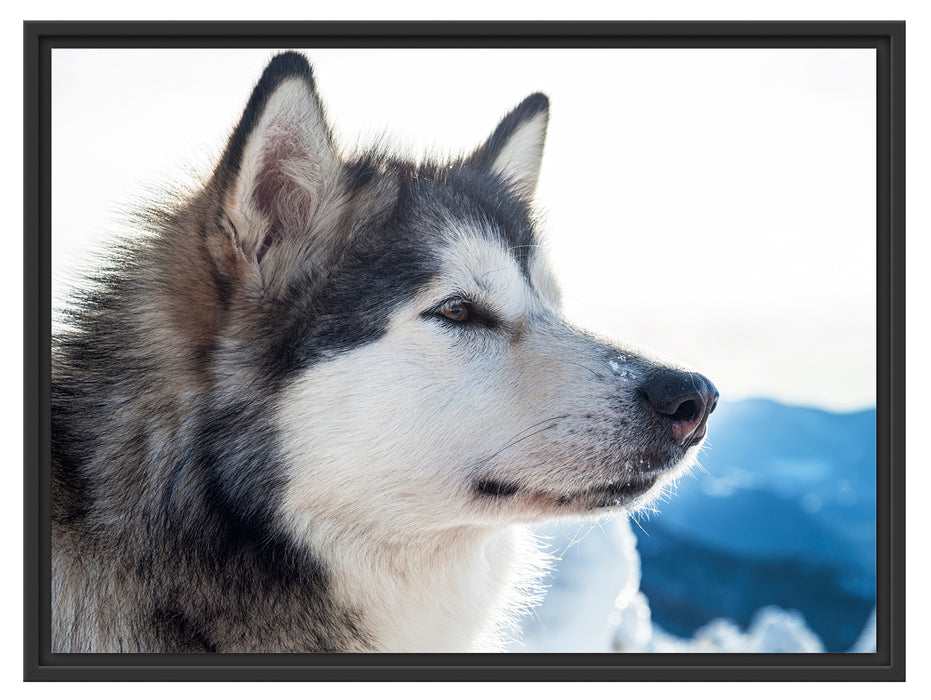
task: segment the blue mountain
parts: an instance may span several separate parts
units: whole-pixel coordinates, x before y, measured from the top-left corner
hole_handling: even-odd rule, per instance
[[[650,519],[639,518],[638,541],[643,573],[641,589],[649,599],[654,622],[673,634],[688,636],[713,618],[728,617],[745,626],[759,608],[770,605],[799,610],[830,651],[846,651],[856,640],[875,604],[876,538],[875,528],[876,470],[875,409],[844,414],[784,405],[766,399],[723,403],[709,420],[709,443],[700,459],[703,469],[679,481],[676,494]]]

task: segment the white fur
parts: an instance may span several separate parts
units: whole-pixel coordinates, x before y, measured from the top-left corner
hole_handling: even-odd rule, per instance
[[[318,363],[287,389],[280,404],[278,421],[291,471],[281,514],[295,536],[323,559],[334,578],[333,589],[343,606],[360,611],[379,648],[390,651],[459,651],[498,648],[509,617],[528,602],[540,556],[518,525],[555,517],[553,502],[558,496],[619,478],[606,466],[616,413],[604,383],[591,380],[598,360],[592,339],[564,324],[554,303],[539,292],[555,293],[543,262],[533,266],[535,278],[529,283],[504,245],[460,227],[449,232],[444,268],[416,300],[395,312],[382,339]],[[462,294],[493,309],[519,336],[515,341],[496,333],[462,336],[421,314],[452,294]],[[475,481],[485,473],[527,484],[526,494],[503,499],[476,496]]]
[[[284,507],[285,516],[298,538],[308,542],[335,575],[334,591],[342,605],[362,610],[380,648],[393,651],[500,651],[503,633],[516,610],[527,604],[540,569],[540,558],[528,533],[520,527],[502,529],[499,523],[479,516],[468,507],[468,486],[455,470],[442,467],[459,463],[461,447],[446,434],[457,427],[439,414],[456,406],[447,389],[464,368],[448,364],[448,337],[418,317],[420,307],[442,299],[449,289],[476,293],[496,289],[497,308],[510,319],[522,317],[525,284],[509,254],[501,247],[479,245],[465,235],[452,236],[450,264],[433,287],[394,320],[386,338],[317,366],[289,389],[282,402],[279,422],[294,469]],[[417,390],[397,392],[399,385]],[[471,244],[472,256],[462,255]],[[447,375],[445,383],[435,372]]]

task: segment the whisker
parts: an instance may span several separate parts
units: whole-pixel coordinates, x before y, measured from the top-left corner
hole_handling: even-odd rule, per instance
[[[507,249],[509,251],[518,250],[524,248],[540,248],[545,247],[541,244],[524,244],[520,245],[509,246]]]
[[[649,533],[645,530],[639,521],[639,517],[636,515],[632,515],[630,518],[644,534],[649,538]]]
[[[587,366],[570,360],[563,359],[562,362],[576,366],[586,370],[590,372],[599,379],[605,379],[606,377]]]
[[[479,277],[479,279],[483,279],[489,275],[494,273],[512,269],[512,268],[508,267],[496,268],[498,269],[489,270],[483,273]]]
[[[559,554],[557,558],[561,560],[571,547],[577,544],[582,540],[578,537],[579,533],[584,525],[584,523],[580,523],[575,532],[569,539],[569,541],[564,550]]]
[[[551,429],[555,427],[554,421],[568,417],[569,413],[562,415],[542,420],[527,427],[520,431],[508,442],[502,447],[492,454],[481,459],[472,465],[472,468],[488,462],[496,457],[506,450],[521,442],[547,430]],[[528,430],[532,430],[538,426],[545,423],[551,423],[539,429],[525,435]]]

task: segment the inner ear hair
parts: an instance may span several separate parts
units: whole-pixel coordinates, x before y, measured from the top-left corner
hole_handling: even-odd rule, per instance
[[[338,174],[339,161],[321,103],[317,95],[310,66],[301,55],[290,52],[275,57],[263,73],[231,138],[221,165],[232,170],[235,175],[223,178],[229,183],[224,199],[225,213],[236,237],[237,246],[246,258],[256,264],[262,264],[291,231],[306,231],[330,182]]]

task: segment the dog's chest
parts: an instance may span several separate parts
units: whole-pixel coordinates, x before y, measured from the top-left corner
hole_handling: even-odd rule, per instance
[[[379,650],[403,652],[438,652],[501,651],[520,611],[528,606],[528,593],[540,575],[536,548],[521,528],[513,528],[469,545],[459,540],[450,549],[428,552],[409,550],[387,561],[341,569],[334,583],[342,604],[359,611],[365,628]]]

